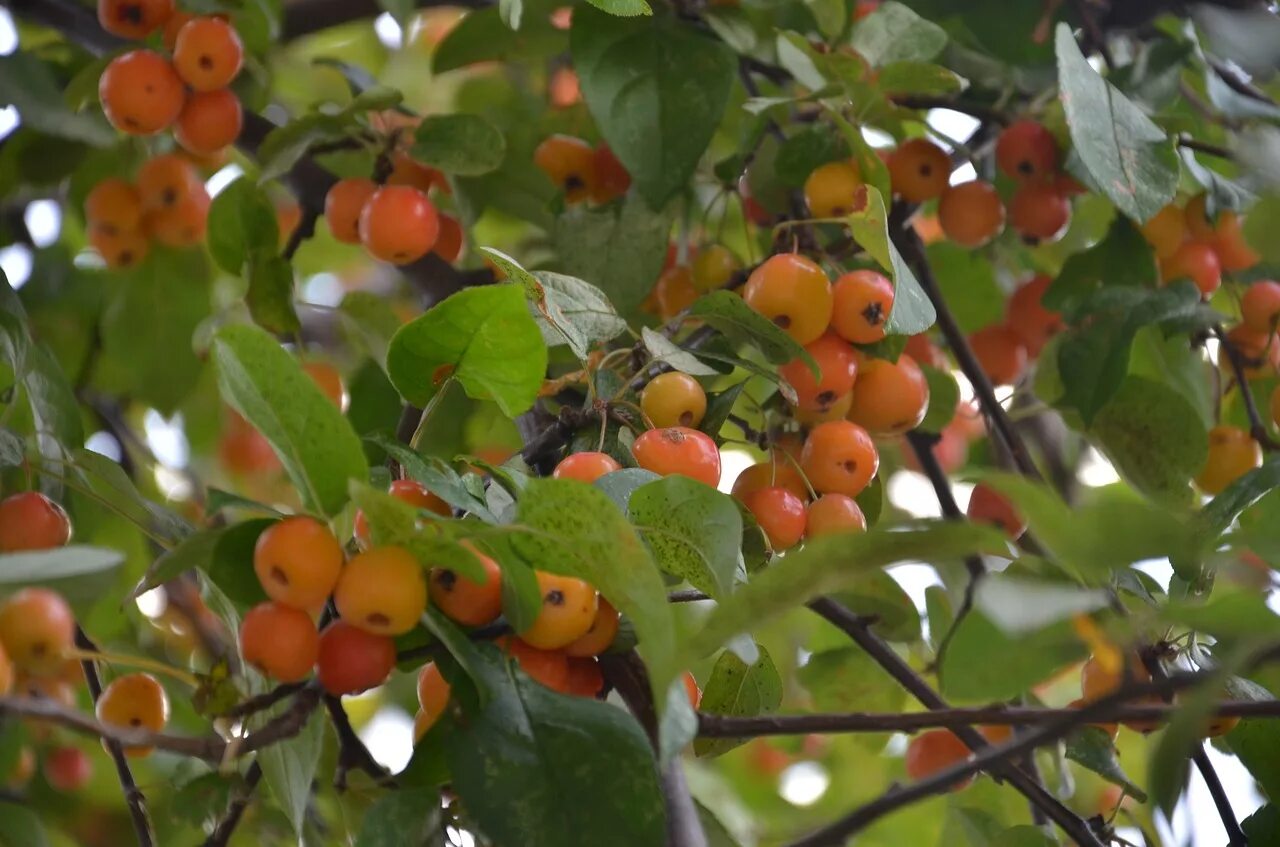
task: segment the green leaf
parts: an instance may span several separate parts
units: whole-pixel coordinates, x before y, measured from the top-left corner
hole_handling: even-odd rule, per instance
[[[1110,591],[1085,589],[1069,583],[1054,582],[1004,574],[991,574],[979,583],[975,592],[975,606],[1008,635],[1036,631],[1046,625],[1069,619],[1076,615],[1088,613],[1107,607],[1111,597]]]
[[[1067,622],[1057,623],[1035,632],[1008,635],[981,612],[974,610],[961,620],[943,657],[940,675],[944,696],[967,701],[1008,700],[1020,695],[1066,666],[1085,658],[1088,652]],[[992,656],[999,656],[999,661],[993,661]]]
[[[493,647],[480,646],[482,683],[494,693],[487,704],[458,723],[444,739],[445,753],[453,779],[453,788],[481,829],[496,842],[531,847],[563,847],[567,831],[577,842],[632,847],[651,847],[665,840],[664,813],[653,754],[642,729],[628,713],[603,702],[558,694],[534,682],[501,657]]]
[[[92,112],[76,113],[64,103],[61,87],[48,66],[32,53],[19,50],[0,57],[0,107],[13,106],[18,112],[22,125],[54,137],[83,142],[92,146],[104,147],[116,143],[117,135],[108,124]]]
[[[717,370],[703,363],[691,353],[684,350],[664,335],[647,327],[641,327],[643,343],[655,362],[665,363],[675,370],[693,376],[715,376],[719,374]]]
[[[346,332],[348,341],[353,347],[364,352],[385,371],[387,354],[391,339],[402,323],[387,299],[369,291],[352,291],[344,296],[337,313]]]
[[[749,344],[759,350],[771,364],[784,364],[796,358],[803,359],[815,376],[820,375],[820,370],[810,354],[789,335],[770,320],[751,309],[739,294],[722,289],[696,299],[690,308],[690,315],[699,318],[719,331],[736,344]]]
[[[1068,760],[1073,761],[1111,782],[1124,788],[1128,794],[1141,802],[1146,802],[1147,797],[1144,791],[1130,780],[1121,767],[1113,741],[1108,732],[1093,726],[1083,726],[1068,736],[1065,743],[1065,755]]]
[[[325,723],[318,711],[313,711],[297,736],[265,747],[257,755],[265,780],[272,794],[292,824],[295,832],[301,836],[323,745]],[[282,707],[289,707],[289,700]]]
[[[439,791],[428,788],[400,788],[386,793],[371,805],[366,812],[358,835],[355,841],[355,847],[400,847],[429,843],[430,838],[439,833],[441,811]]]
[[[1193,545],[1194,530],[1182,515],[1138,499],[1121,487],[1095,490],[1079,503],[1068,506],[1048,487],[1014,475],[989,473],[982,476],[983,480],[1007,496],[1027,521],[1034,536],[1048,555],[1067,567],[1070,573],[1088,576],[1094,582],[1107,578],[1111,572],[1139,561],[1178,555]]]
[[[556,219],[552,235],[561,271],[578,278],[594,280],[609,301],[624,315],[632,314],[653,288],[663,269],[672,222],[671,214],[652,211],[642,198],[629,193],[621,203],[593,209],[580,205],[570,208]]]
[[[1280,631],[1280,616],[1270,609],[1265,598],[1254,591],[1226,585],[1217,588],[1206,601],[1170,600],[1159,612],[1163,620],[1223,639],[1256,635],[1273,636]]]
[[[1204,546],[1208,548],[1227,530],[1239,515],[1271,491],[1280,486],[1280,456],[1267,458],[1260,467],[1249,471],[1235,480],[1203,507],[1198,518]]]
[[[1109,402],[1098,411],[1090,431],[1098,446],[1114,464],[1118,473],[1136,489],[1156,501],[1182,506],[1192,501],[1189,481],[1203,466],[1208,454],[1208,435],[1204,421],[1186,399],[1163,383],[1131,376],[1123,382]]]
[[[939,65],[916,61],[895,61],[880,68],[875,80],[882,91],[891,94],[909,94],[935,96],[953,95],[963,91],[967,86],[967,81],[955,72]]]
[[[895,527],[891,530],[876,528],[863,533],[820,538],[787,555],[720,602],[686,645],[686,655],[696,658],[713,652],[735,635],[765,624],[773,618],[818,596],[855,587],[873,571],[896,562],[920,559],[929,560],[962,556],[978,552],[996,553],[1007,550],[1007,544],[992,528],[959,522],[935,521],[921,523],[912,528]]]
[[[631,496],[637,489],[663,478],[653,472],[639,468],[625,468],[606,474],[595,481],[593,485],[603,491],[618,508],[625,513],[628,507]]]
[[[49,843],[40,817],[23,802],[13,802],[6,800],[0,800],[0,847],[48,847]]]
[[[192,569],[207,570],[213,561],[214,551],[227,530],[224,526],[194,533],[181,541],[178,545],[159,556],[148,569],[145,575],[131,593],[130,600],[149,590]]]
[[[757,643],[758,659],[749,666],[732,651],[726,650],[718,658],[703,692],[699,709],[707,714],[736,716],[758,716],[775,712],[781,704],[783,696],[783,682],[767,650]],[[699,757],[714,757],[737,747],[746,742],[745,738],[695,739],[694,750]]]
[[[737,566],[743,527],[738,507],[732,498],[706,485],[675,474],[647,484],[633,492],[629,501],[629,516],[652,550],[659,566],[668,573],[686,580],[693,586],[718,599],[731,591]]]
[[[221,328],[214,336],[212,351],[222,396],[269,441],[309,509],[328,515],[335,514],[348,500],[347,481],[367,478],[367,465],[361,443],[348,421],[292,357],[274,338],[259,328],[245,325],[232,325]]]
[[[433,396],[443,379],[438,371],[446,365],[471,398],[495,401],[505,414],[512,417],[531,408],[546,372],[547,350],[537,325],[529,313],[520,285],[501,284],[460,290],[404,326],[393,337],[388,353],[388,376],[408,402],[422,406]]]
[[[154,249],[145,262],[124,276],[120,288],[113,293],[102,315],[101,330],[104,355],[117,364],[123,382],[119,389],[137,400],[151,405],[164,414],[171,415],[194,388],[201,372],[201,363],[192,349],[192,338],[198,326],[211,313],[208,263],[202,252]]]
[[[149,530],[164,542],[176,542],[193,532],[193,527],[185,518],[143,497],[123,468],[115,461],[86,449],[78,449],[73,454],[76,472],[94,495],[109,503],[121,517]]]
[[[297,118],[282,126],[272,129],[265,137],[257,152],[260,169],[259,177],[263,182],[286,175],[307,152],[311,145],[344,137],[349,129],[354,129],[354,124],[349,125],[342,115],[307,114]]]
[[[467,176],[478,176],[495,170],[501,165],[506,155],[506,143],[502,133],[483,117],[470,114],[426,116],[416,129],[412,155],[423,164],[437,168],[446,173]]]
[[[649,667],[654,693],[664,695],[668,683],[674,676],[674,621],[661,575],[639,536],[606,494],[597,488],[569,480],[533,479],[518,502],[517,526],[526,531],[514,536],[512,546],[531,568],[574,576],[590,582],[634,625],[639,639],[639,649]]]
[[[209,210],[207,228],[207,243],[210,254],[221,269],[233,275],[240,275],[246,263],[256,256],[275,256],[280,238],[274,206],[263,191],[251,179],[240,177],[222,190],[213,200]]]
[[[437,74],[476,63],[490,61],[508,62],[516,58],[532,58],[549,56],[563,52],[567,39],[565,33],[552,26],[548,16],[542,15],[523,16],[519,31],[510,28],[495,5],[468,13],[449,33],[437,47],[432,58],[432,71]]]
[[[373,434],[366,439],[381,448],[400,464],[407,477],[424,485],[428,490],[442,498],[448,504],[476,516],[489,523],[498,523],[497,519],[489,510],[483,501],[468,489],[460,476],[446,464],[438,459],[423,457],[407,446],[385,435]]]
[[[851,36],[851,46],[874,67],[902,61],[929,61],[939,54],[946,45],[948,38],[946,32],[935,24],[922,18],[903,4],[888,0],[856,25]]]
[[[855,613],[876,619],[871,628],[886,640],[904,643],[913,643],[921,637],[920,615],[912,599],[893,576],[882,570],[870,572],[854,587],[840,592],[833,596]],[[869,517],[869,525],[874,525],[874,519]],[[863,492],[871,491],[870,487]]]
[[[604,137],[632,177],[635,186],[654,209],[660,208],[690,180],[725,111],[735,76],[736,62],[732,52],[722,43],[702,35],[675,18],[619,18],[582,7],[575,12],[570,37],[572,58],[584,99]]]
[[[1174,198],[1179,178],[1178,161],[1172,142],[1141,110],[1100,76],[1085,59],[1068,24],[1059,22],[1055,36],[1061,98],[1074,149],[1096,185],[1124,213],[1139,222],[1146,222]]]
[[[813,170],[824,164],[849,157],[851,152],[848,141],[834,128],[823,123],[801,129],[790,136],[779,147],[774,165],[777,177],[790,187],[800,189]]]
[[[114,579],[114,571],[124,563],[125,555],[119,550],[79,545],[47,550],[0,554],[0,586],[44,585],[55,589],[64,595],[73,606],[87,605],[99,599]]]
[[[408,31],[417,8],[414,0],[378,0],[379,8],[391,15],[394,20],[400,25],[403,30]]]
[[[698,426],[699,430],[717,439],[721,430],[738,399],[746,387],[746,380],[733,385],[721,392],[707,393],[707,410],[702,421]]]
[[[473,581],[482,582],[486,577],[485,570],[473,552],[458,542],[444,536],[440,525],[435,523],[420,526],[419,509],[383,491],[376,490],[367,484],[353,479],[351,483],[351,499],[363,513],[369,526],[373,543],[377,545],[392,545],[402,547],[412,553],[424,567],[446,567]]]
[[[843,647],[814,653],[797,671],[798,682],[810,693],[815,710],[825,712],[895,712],[901,709],[906,699],[906,691],[878,664],[862,649],[855,647]]]
[[[1280,808],[1270,803],[1263,806],[1241,822],[1241,828],[1250,844],[1269,844],[1280,843]]]
[[[1194,316],[1201,308],[1199,292],[1189,283],[1179,283],[1165,288],[1149,290],[1126,287],[1101,289],[1082,305],[1083,323],[1065,334],[1058,346],[1057,364],[1065,392],[1057,405],[1077,409],[1086,425],[1091,424],[1098,412],[1117,392],[1128,371],[1131,350],[1137,333],[1142,327]]]
[[[279,335],[292,335],[301,331],[301,323],[294,307],[294,276],[292,266],[288,260],[277,256],[262,259],[251,259],[248,269],[248,287],[246,302],[251,316],[255,323],[272,333]]]
[[[885,331],[890,334],[913,335],[926,331],[936,321],[936,311],[891,239],[888,230],[888,217],[881,193],[875,187],[867,186],[867,201],[864,207],[847,218],[852,235],[890,276],[895,285],[895,299],[893,308],[885,325]]]
[[[968,250],[950,242],[942,241],[927,246],[926,253],[935,274],[943,298],[951,307],[954,316],[962,331],[968,334],[1002,321],[1005,307],[1005,296],[999,287],[993,266],[981,251]]]
[[[1224,737],[1227,746],[1241,761],[1266,794],[1273,797],[1280,791],[1280,725],[1273,719],[1256,717],[1242,719],[1238,725]],[[1225,684],[1227,699],[1241,701],[1272,700],[1272,693],[1265,688],[1249,680],[1236,677],[1228,677]]]
[[[951,373],[923,364],[919,366],[926,379],[929,391],[929,404],[925,417],[916,428],[922,432],[939,433],[954,419],[960,395],[957,381]]]
[[[26,447],[22,438],[16,434],[6,429],[0,429],[0,467],[16,467],[22,465],[25,460]]]
[[[1042,299],[1044,307],[1062,312],[1073,312],[1089,301],[1091,295],[1104,286],[1115,287],[1155,288],[1157,280],[1157,266],[1153,250],[1136,225],[1126,217],[1116,216],[1102,241],[1067,258],[1061,270]]]
[[[652,7],[644,0],[587,0],[591,5],[611,15],[622,17],[634,17],[644,15],[652,15]]]
[[[991,842],[991,847],[1057,847],[1058,842],[1042,830],[1032,825],[1021,825],[1006,830]]]
[[[236,523],[226,528],[214,543],[211,560],[203,566],[206,577],[237,609],[242,611],[268,599],[253,566],[253,554],[258,537],[277,521],[273,518],[255,518]]]

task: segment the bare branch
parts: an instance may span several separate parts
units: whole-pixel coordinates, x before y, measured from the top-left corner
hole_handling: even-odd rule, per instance
[[[204,843],[204,847],[226,847],[241,819],[263,774],[260,763],[256,759],[245,773],[245,787],[230,802],[223,818],[218,822],[209,838]]]
[[[377,762],[355,732],[343,707],[339,698],[332,695],[326,694],[323,699],[339,741],[338,761],[334,776],[334,786],[340,792],[345,791],[347,787],[347,774],[352,770],[362,770],[380,784],[387,785],[395,785],[389,771]]]

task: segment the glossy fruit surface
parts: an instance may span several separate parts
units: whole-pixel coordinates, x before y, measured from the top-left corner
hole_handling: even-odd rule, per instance
[[[167,154],[149,158],[138,170],[136,182],[144,213],[169,213],[179,208],[184,203],[206,192],[198,172],[188,159],[176,154]]]
[[[573,203],[587,199],[595,187],[595,155],[592,147],[580,138],[556,134],[546,139],[538,145],[533,154],[534,162],[564,194],[566,202]]]
[[[678,264],[664,270],[656,283],[653,295],[657,303],[659,316],[664,320],[669,320],[689,308],[700,294],[694,285],[692,273],[688,265]]]
[[[824,164],[813,170],[806,179],[803,189],[805,200],[811,215],[816,218],[842,217],[854,212],[857,201],[857,195],[863,184],[858,168],[850,161],[837,161]]]
[[[980,330],[972,334],[969,338],[970,345],[981,366],[993,385],[1012,385],[1018,381],[1025,371],[1028,357],[1027,350],[1018,334],[1006,325],[995,325]]]
[[[244,51],[239,34],[231,23],[220,17],[208,16],[192,18],[179,30],[173,49],[173,62],[175,70],[182,80],[196,92],[208,92],[227,87],[238,74],[242,66]]]
[[[598,612],[598,595],[594,587],[582,580],[566,576],[538,571],[536,577],[542,602],[538,615],[529,627],[518,633],[522,641],[540,650],[558,650],[577,640],[590,630]]]
[[[833,310],[831,318],[831,328],[847,341],[860,344],[872,344],[885,338],[885,325],[893,308],[895,292],[892,282],[882,274],[872,270],[856,270],[840,276],[833,285]]]
[[[896,362],[868,357],[864,359],[852,397],[852,402],[847,414],[848,419],[875,435],[898,434],[915,428],[923,419],[928,409],[930,396],[927,379],[912,357],[903,352]]]
[[[1028,183],[1019,187],[1012,197],[1009,207],[1009,224],[1027,243],[1034,244],[1056,241],[1065,233],[1071,219],[1071,206],[1069,201],[1055,186],[1039,183]]]
[[[1167,259],[1161,262],[1161,275],[1166,283],[1183,278],[1191,280],[1205,297],[1209,296],[1221,286],[1222,272],[1221,264],[1211,245],[1206,242],[1196,241],[1187,241]]]
[[[591,484],[600,477],[621,469],[621,465],[605,452],[585,451],[567,456],[559,462],[553,471],[552,477],[560,479],[573,479]]]
[[[968,518],[975,523],[984,523],[994,525],[1006,533],[1011,539],[1015,540],[1022,536],[1027,527],[1027,522],[1005,495],[984,483],[980,483],[972,490],[966,513]]]
[[[745,498],[744,503],[765,533],[773,550],[784,551],[794,546],[804,537],[806,525],[806,512],[804,500],[785,488],[775,486],[754,491]]]
[[[431,251],[450,264],[456,263],[462,252],[464,244],[464,234],[460,223],[456,217],[440,214],[438,218],[439,228],[437,239]]]
[[[1003,230],[1005,221],[1005,208],[998,194],[990,183],[975,180],[950,187],[943,192],[939,201],[938,216],[939,222],[946,237],[960,246],[974,248],[983,246],[994,238]]]
[[[749,277],[743,295],[748,305],[788,333],[798,344],[805,345],[817,340],[826,330],[832,318],[833,300],[830,283],[824,271],[817,264],[797,254],[776,254],[760,265]]]
[[[325,691],[336,696],[359,693],[382,684],[395,666],[396,650],[394,641],[388,637],[368,632],[342,620],[335,620],[320,633],[316,675]]]
[[[443,713],[449,702],[451,687],[441,673],[436,663],[430,662],[422,667],[418,674],[416,689],[421,712],[428,716],[430,723],[434,723]]]
[[[1061,313],[1050,310],[1043,305],[1043,298],[1052,283],[1052,278],[1044,274],[1038,274],[1018,287],[1011,295],[1006,307],[1006,325],[1018,335],[1031,358],[1037,357],[1049,339],[1063,329],[1064,323]]]
[[[166,692],[154,677],[145,673],[132,673],[115,678],[103,691],[96,704],[95,713],[98,720],[108,725],[148,730],[155,732],[161,731],[167,723],[169,715],[169,704]],[[124,747],[126,756],[135,757],[147,756],[151,751],[150,747]]]
[[[777,486],[785,488],[803,500],[808,498],[808,491],[801,473],[793,462],[781,455],[745,468],[735,480],[732,487],[731,494],[740,501],[745,502],[745,498],[753,492],[765,488]]]
[[[1222,269],[1231,272],[1243,271],[1252,268],[1260,262],[1262,257],[1244,236],[1242,219],[1234,212],[1227,210],[1221,213],[1210,239],[1210,243],[1219,259]]]
[[[326,195],[324,212],[327,224],[331,233],[336,240],[349,244],[360,244],[359,223],[360,217],[365,205],[377,190],[378,186],[371,179],[357,178],[340,179],[331,187]]]
[[[342,412],[346,412],[350,398],[344,381],[341,374],[332,363],[321,361],[309,361],[302,364],[302,369],[321,390],[324,395]]]
[[[423,570],[413,554],[401,547],[386,546],[372,548],[352,558],[343,569],[333,593],[334,602],[341,616],[350,624],[380,635],[392,636],[404,634],[415,626],[425,610],[428,600],[428,591]]]
[[[99,97],[108,120],[119,131],[137,135],[151,135],[166,129],[178,118],[185,100],[185,91],[181,80],[167,59],[149,50],[136,50],[117,57],[104,70],[99,80]]]
[[[819,493],[840,493],[854,498],[867,486],[878,470],[880,456],[866,429],[847,421],[834,421],[820,424],[813,429],[806,440],[801,455],[802,468],[809,481]]]
[[[804,359],[796,358],[780,367],[778,373],[796,392],[798,408],[807,411],[819,411],[829,409],[838,400],[852,392],[858,373],[858,361],[853,347],[845,340],[833,332],[828,332],[805,348],[819,368],[821,378],[817,377]]]
[[[565,654],[571,657],[593,657],[605,652],[612,644],[617,634],[620,623],[620,614],[608,601],[601,596],[595,617],[589,629],[581,636],[564,647]]]
[[[997,138],[995,154],[997,166],[1008,177],[1022,181],[1041,179],[1051,176],[1057,171],[1059,154],[1057,143],[1052,133],[1036,120],[1022,119],[1007,126]]]
[[[434,568],[431,572],[429,582],[429,596],[432,603],[445,615],[459,624],[471,627],[480,626],[493,622],[502,612],[502,572],[497,563],[491,558],[473,550],[484,570],[484,580],[478,582],[447,568]]]
[[[0,552],[14,552],[50,549],[65,546],[71,539],[72,529],[69,517],[60,505],[38,492],[28,491],[11,495],[0,502]]]
[[[934,729],[919,734],[909,740],[904,761],[906,773],[913,780],[921,780],[968,759],[970,754],[969,748],[950,729]],[[951,786],[951,790],[958,791],[969,785],[976,778],[971,775]]]
[[[84,208],[86,219],[95,228],[104,230],[114,235],[137,231],[142,225],[142,204],[141,197],[136,187],[126,180],[117,178],[107,178],[97,183],[86,196]]]
[[[547,687],[562,692],[566,690],[569,678],[569,659],[562,651],[550,651],[538,649],[517,638],[509,638],[499,643],[529,677]]]
[[[142,40],[161,27],[164,26],[174,12],[174,0],[97,0],[97,15],[99,23],[107,32],[125,39]]]
[[[821,496],[808,505],[806,519],[806,538],[817,538],[833,534],[865,531],[867,527],[865,515],[853,498],[843,494],[833,493]]]
[[[1188,233],[1187,221],[1184,210],[1173,204],[1164,207],[1149,220],[1141,226],[1142,235],[1155,250],[1157,258],[1165,259],[1173,255],[1186,240]]]
[[[301,681],[310,675],[318,657],[319,647],[319,634],[309,613],[269,600],[252,608],[244,616],[239,631],[241,650],[245,661],[267,676],[284,683]]]
[[[83,788],[92,779],[93,767],[87,754],[79,748],[67,746],[54,748],[45,753],[43,771],[46,780],[52,789],[63,793],[73,793]]]
[[[427,254],[436,242],[439,230],[439,221],[436,209],[423,192],[411,187],[388,185],[376,190],[365,204],[361,212],[358,227],[361,242],[369,253],[376,258],[397,265],[409,264]]]
[[[642,391],[640,404],[642,412],[658,428],[677,426],[695,428],[701,423],[707,409],[707,398],[704,390],[699,382],[687,374],[673,371],[660,374],[652,379]]]
[[[1207,494],[1218,494],[1232,482],[1249,471],[1261,465],[1262,459],[1261,446],[1245,431],[1233,426],[1216,426],[1209,431],[1209,452],[1204,466],[1195,479],[1197,486]]]
[[[567,662],[568,668],[567,678],[565,684],[565,693],[588,698],[598,698],[603,694],[605,687],[605,681],[598,661],[592,657],[570,657]]]
[[[1243,324],[1255,332],[1266,333],[1275,331],[1277,321],[1280,317],[1280,283],[1268,280],[1254,282],[1246,289],[1241,301],[1241,316]]]
[[[675,427],[647,430],[637,438],[632,447],[638,466],[663,476],[674,475],[684,475],[713,487],[718,486],[721,470],[720,452],[712,439],[704,433],[685,427]]]
[[[334,589],[343,565],[344,557],[341,545],[327,526],[315,519],[305,516],[295,516],[284,519],[265,530],[256,541],[254,556],[254,569],[263,588],[271,599],[300,610],[311,611],[322,606]]]
[[[75,617],[65,599],[57,592],[41,587],[27,587],[19,590],[4,600],[0,607],[0,638],[9,659],[18,670],[37,676],[57,674],[63,666],[65,653],[73,646],[75,630]]]
[[[196,154],[209,155],[217,152],[234,143],[241,133],[243,122],[243,110],[239,98],[230,89],[218,89],[207,92],[194,92],[189,94],[174,126],[174,137],[184,149]]]
[[[920,203],[936,198],[946,189],[951,171],[951,161],[946,152],[936,144],[926,138],[913,138],[902,143],[889,156],[888,165],[893,191],[910,203]]]
[[[699,708],[702,697],[702,689],[698,686],[695,676],[690,672],[685,672],[682,677],[682,680],[690,703],[695,711]]]

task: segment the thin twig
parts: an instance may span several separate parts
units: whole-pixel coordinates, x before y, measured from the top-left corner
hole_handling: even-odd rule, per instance
[[[903,94],[899,95],[891,95],[889,99],[896,105],[906,108],[927,110],[932,109],[945,109],[969,115],[982,121],[1003,125],[1010,122],[1010,116],[1001,109],[991,106],[966,100],[936,96],[912,94]]]
[[[1116,66],[1114,58],[1108,46],[1105,32],[1099,24],[1090,5],[1088,0],[1071,0],[1072,5],[1081,19],[1083,26],[1091,44],[1098,50],[1108,70],[1114,70]]]
[[[1226,355],[1230,364],[1235,381],[1241,392],[1250,426],[1252,436],[1265,451],[1274,451],[1280,449],[1280,444],[1273,440],[1261,415],[1246,374],[1246,365],[1243,355],[1219,324],[1212,330],[1219,342],[1220,348]]]
[[[1203,746],[1198,746],[1192,755],[1192,760],[1196,766],[1210,793],[1229,840],[1229,847],[1242,847],[1249,842],[1242,829],[1221,781]]]
[[[226,847],[241,819],[263,774],[262,767],[256,759],[245,773],[245,786],[230,802],[224,816],[216,825],[211,835],[204,843],[204,847]]]
[[[114,763],[138,841],[139,847],[152,847],[155,842],[147,810],[145,797],[135,781],[130,766],[119,741],[106,738],[106,747]],[[81,664],[92,699],[95,705],[104,691],[95,663],[89,659],[84,659]],[[78,624],[75,633],[75,645],[83,651],[97,652],[97,647]]]
[[[1177,143],[1179,147],[1192,150],[1228,160],[1234,160],[1235,156],[1233,152],[1226,147],[1198,140],[1184,134],[1177,137]]]
[[[338,760],[334,776],[334,788],[342,793],[347,787],[347,774],[353,770],[362,770],[381,785],[395,785],[388,770],[375,759],[355,732],[339,698],[325,693],[323,700],[339,742]]]
[[[227,712],[224,717],[234,720],[243,718],[266,710],[287,697],[291,696],[305,687],[305,683],[284,683],[262,694],[251,697],[238,704]]]

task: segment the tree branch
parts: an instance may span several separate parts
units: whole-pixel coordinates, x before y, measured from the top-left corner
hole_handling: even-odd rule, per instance
[[[1003,407],[995,396],[994,388],[941,294],[941,290],[929,264],[920,238],[911,227],[891,226],[890,231],[895,244],[915,273],[918,281],[936,310],[938,326],[964,374],[973,387],[976,396],[984,413],[1009,452],[1018,471],[1031,479],[1040,480],[1040,474],[1026,446]]]
[[[137,785],[120,742],[104,736],[108,752],[114,763],[138,841],[139,847],[152,847],[155,842],[146,806],[145,796]],[[92,700],[95,706],[102,694],[103,688],[94,661],[85,658],[81,663]],[[97,647],[77,623],[75,634],[75,644],[79,649],[96,653]],[[75,712],[54,702],[40,699],[36,702],[47,702],[64,711]]]
[[[338,760],[334,776],[334,788],[340,792],[345,791],[347,787],[347,774],[352,770],[362,770],[381,785],[395,785],[389,771],[377,762],[355,732],[343,707],[339,698],[325,693],[323,701],[338,738],[339,744]]]
[[[1280,449],[1280,444],[1273,440],[1261,415],[1246,374],[1246,363],[1240,351],[1230,339],[1221,326],[1217,325],[1212,330],[1219,343],[1221,350],[1226,354],[1245,406],[1245,410],[1250,423],[1252,436],[1264,450],[1273,451]]]
[[[948,709],[949,705],[885,642],[871,631],[866,620],[830,598],[821,598],[810,603],[809,608],[842,630],[923,705],[929,709]],[[1083,847],[1104,847],[1084,820],[1067,808],[1032,777],[1008,762],[999,759],[994,775],[1007,780],[1079,844]],[[962,726],[955,729],[958,737],[973,751],[984,751],[990,746],[984,737],[974,729]],[[843,818],[830,826],[839,832],[847,819]],[[851,818],[856,819],[861,810],[855,810]],[[814,845],[824,843],[844,843],[815,841]]]
[[[204,847],[226,847],[241,819],[263,774],[262,768],[259,762],[255,760],[246,772],[244,789],[231,800],[223,817],[216,825],[211,835],[204,843]]]
[[[1241,828],[1222,783],[1203,746],[1201,744],[1192,755],[1192,760],[1196,766],[1210,793],[1229,840],[1229,847],[1242,847],[1248,844],[1248,840]]]

